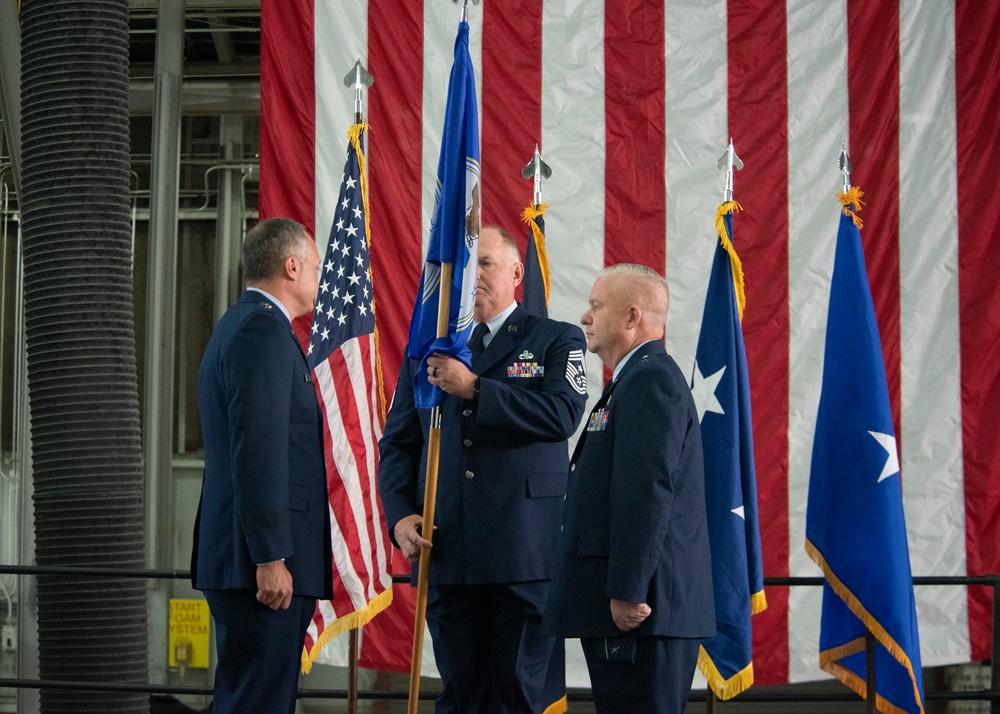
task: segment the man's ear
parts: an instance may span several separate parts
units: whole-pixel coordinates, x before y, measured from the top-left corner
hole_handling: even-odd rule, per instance
[[[514,271],[514,287],[518,286],[522,282],[524,275],[524,267],[522,263],[519,262],[515,264]]]
[[[642,315],[641,308],[636,304],[632,304],[627,308],[626,315],[627,325],[628,329],[634,329],[638,327],[641,321]]]
[[[293,281],[298,279],[302,266],[298,258],[294,255],[290,255],[284,259],[283,264],[284,277]]]

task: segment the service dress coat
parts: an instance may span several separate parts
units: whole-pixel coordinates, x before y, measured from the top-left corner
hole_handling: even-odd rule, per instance
[[[583,332],[577,326],[531,315],[518,305],[494,336],[472,368],[481,377],[478,397],[467,400],[448,395],[442,406],[441,441],[434,537],[428,577],[430,585],[469,585],[546,580],[551,576],[566,485],[568,461],[567,439],[574,433],[585,407],[586,387]],[[430,412],[414,406],[412,379],[419,362],[405,358],[380,445],[379,486],[389,534],[394,542],[393,527],[402,518],[423,511],[426,457]]]
[[[693,398],[680,369],[659,341],[650,341],[634,353],[594,407],[571,459],[567,498],[556,573],[552,580],[542,631],[568,637],[613,637],[622,635],[611,617],[610,599],[649,604],[652,613],[632,634],[684,638],[701,638],[715,635],[715,616],[704,488],[703,456],[698,415]]]
[[[192,559],[193,584],[196,589],[257,589],[256,565],[283,559],[292,576],[295,594],[320,598],[331,597],[330,527],[319,406],[305,356],[289,322],[278,306],[258,291],[248,291],[221,318],[207,346],[199,372],[198,396],[205,451],[205,472],[195,529]]]

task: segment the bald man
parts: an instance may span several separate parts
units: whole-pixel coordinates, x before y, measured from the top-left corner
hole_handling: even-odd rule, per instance
[[[705,499],[702,446],[697,411],[685,378],[663,344],[669,296],[665,280],[646,266],[619,264],[603,270],[596,280],[583,318],[588,347],[613,371],[613,377],[591,413],[571,460],[564,526],[543,627],[545,633],[581,638],[598,712],[682,714],[689,695],[701,640],[716,633]]]
[[[568,438],[575,430],[584,411],[586,392],[582,332],[575,325],[530,315],[515,302],[515,289],[524,274],[516,242],[503,229],[486,226],[480,234],[471,370],[458,360],[439,355],[428,358],[428,379],[448,394],[442,406],[441,446],[434,534],[430,560],[427,619],[444,687],[435,711],[480,714],[492,712],[541,713],[545,678],[555,639],[538,635],[552,570],[568,469]],[[415,409],[411,379],[420,362],[405,359],[380,445],[379,487],[391,539],[410,561],[418,560],[421,548],[430,547],[422,522],[426,453],[430,411]]]

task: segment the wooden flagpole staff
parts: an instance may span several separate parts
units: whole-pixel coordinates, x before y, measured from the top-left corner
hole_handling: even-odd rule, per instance
[[[420,552],[414,626],[414,632],[408,704],[408,714],[417,714],[419,700],[420,678],[428,586],[428,575],[430,560],[430,547],[424,547]],[[428,439],[423,510],[421,532],[425,540],[432,541],[433,535],[441,436],[441,406],[436,406],[432,408]],[[453,264],[441,263],[441,272],[436,336],[440,338],[447,337],[448,331]]]

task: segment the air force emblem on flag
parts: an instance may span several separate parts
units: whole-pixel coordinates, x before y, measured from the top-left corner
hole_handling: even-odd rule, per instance
[[[566,371],[566,379],[576,392],[582,395],[587,393],[586,371],[583,352],[582,350],[571,350],[568,355]]]

